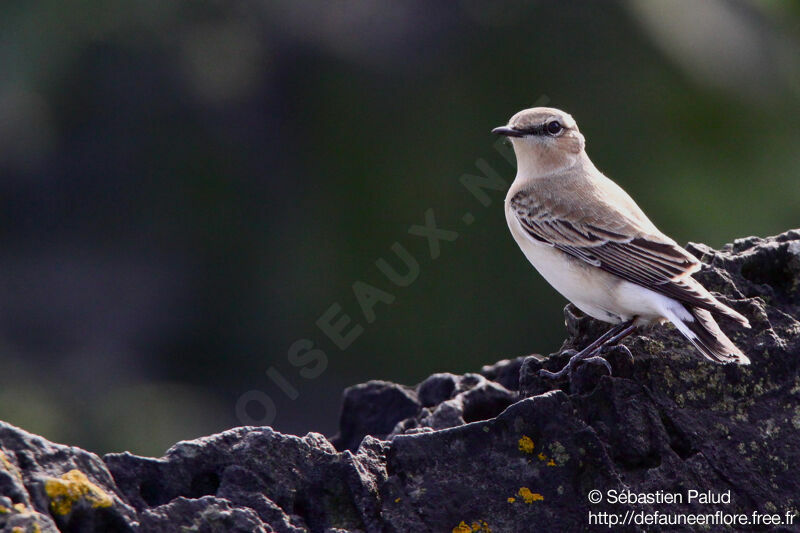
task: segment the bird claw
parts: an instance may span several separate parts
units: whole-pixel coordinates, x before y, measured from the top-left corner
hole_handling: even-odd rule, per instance
[[[552,379],[557,379],[562,377],[567,374],[572,375],[574,368],[578,362],[583,361],[595,364],[601,364],[605,366],[609,373],[609,375],[613,375],[612,369],[609,363],[602,357],[598,355],[605,347],[614,345],[633,332],[635,328],[635,320],[633,319],[616,325],[581,351],[571,356],[567,365],[558,372],[553,372],[543,369],[538,372],[539,376]]]
[[[589,353],[578,352],[571,356],[568,363],[558,372],[552,372],[542,368],[539,372],[540,376],[552,379],[558,379],[566,375],[571,375],[576,364],[586,357],[587,357],[593,354]]]
[[[552,372],[545,369],[540,369],[538,373],[540,377],[543,377],[551,379],[557,379],[564,376],[569,369],[569,365],[567,365],[558,372]]]
[[[608,371],[608,375],[611,376],[613,375],[612,368],[608,361],[604,358],[600,356],[594,356],[583,360],[585,363],[600,364],[604,366]]]
[[[553,379],[558,379],[566,375],[570,375],[571,376],[577,364],[582,362],[603,365],[608,371],[609,376],[613,375],[612,367],[606,359],[598,355],[586,354],[579,353],[572,356],[567,364],[559,372],[552,372],[545,369],[540,369],[538,375],[542,377]]]

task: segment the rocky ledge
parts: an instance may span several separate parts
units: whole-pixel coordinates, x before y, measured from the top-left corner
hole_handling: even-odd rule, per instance
[[[739,525],[729,530],[797,531],[786,518],[800,507],[800,270],[800,230],[773,237],[740,239],[718,251],[693,243],[687,248],[707,265],[695,276],[751,321],[751,331],[720,324],[753,361],[752,366],[718,366],[701,359],[689,344],[669,326],[645,331],[606,352],[615,372],[611,378],[602,366],[582,365],[571,377],[555,383],[537,377],[539,368],[560,369],[572,350],[584,346],[605,328],[569,306],[565,309],[568,337],[558,354],[507,359],[468,375],[435,374],[413,388],[386,382],[369,382],[345,390],[339,434],[330,440],[314,432],[303,437],[280,434],[267,427],[240,427],[212,436],[176,444],[161,458],[138,457],[127,453],[98,456],[80,449],[56,444],[0,422],[0,529],[10,532],[176,532],[436,532],[607,531],[606,521],[629,520],[629,530],[662,530],[663,515],[709,514],[704,530],[723,530],[712,521],[714,515],[777,516],[783,525]],[[625,503],[609,501],[615,492],[637,501]],[[601,503],[590,503],[591,491],[600,491]],[[676,526],[672,530],[696,530],[698,526]]]

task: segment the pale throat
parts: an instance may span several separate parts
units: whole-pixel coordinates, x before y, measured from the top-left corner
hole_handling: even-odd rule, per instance
[[[576,164],[580,155],[554,148],[556,147],[537,145],[526,139],[514,139],[513,143],[517,160],[517,174],[529,178],[551,175],[567,170]]]

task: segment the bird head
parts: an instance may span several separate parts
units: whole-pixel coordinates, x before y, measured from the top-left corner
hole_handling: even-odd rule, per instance
[[[545,107],[538,107],[520,111],[511,118],[507,125],[492,129],[493,133],[506,136],[511,140],[517,157],[520,170],[525,166],[531,173],[544,174],[573,166],[584,150],[585,140],[572,116],[558,109]]]

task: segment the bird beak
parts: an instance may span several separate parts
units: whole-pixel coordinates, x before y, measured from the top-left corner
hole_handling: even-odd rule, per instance
[[[523,137],[525,134],[511,127],[507,126],[502,126],[493,129],[492,133],[505,136],[512,137]]]

